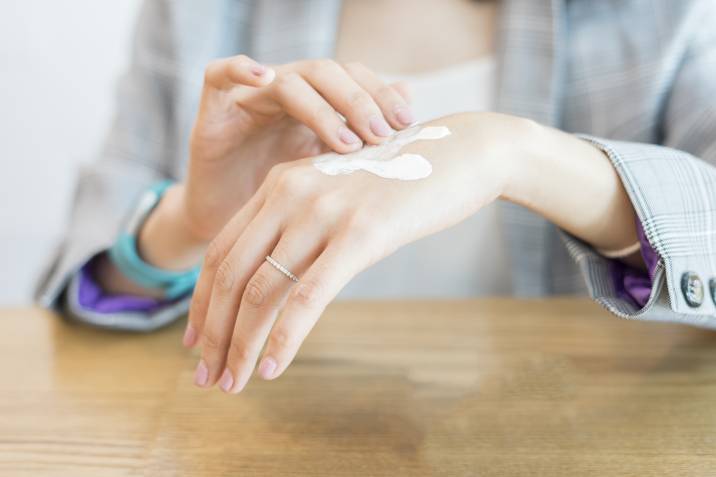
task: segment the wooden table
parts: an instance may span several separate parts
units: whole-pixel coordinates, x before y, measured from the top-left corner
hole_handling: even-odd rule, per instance
[[[613,317],[583,298],[540,301],[492,300],[457,302],[343,303],[330,306],[287,373],[274,382],[252,381],[238,397],[197,389],[191,383],[196,354],[179,346],[183,322],[151,336],[101,331],[72,324],[37,308],[0,311],[0,476],[221,476],[225,475],[294,476],[425,476],[589,476],[716,475],[716,333],[677,325],[630,322]]]

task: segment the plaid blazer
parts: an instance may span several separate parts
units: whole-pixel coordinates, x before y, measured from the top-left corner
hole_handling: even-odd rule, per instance
[[[716,0],[502,0],[498,44],[499,80],[497,108],[500,112],[523,116],[582,136],[607,152],[624,184],[648,239],[660,257],[649,301],[642,310],[619,297],[609,274],[609,262],[589,247],[530,212],[507,203],[500,210],[511,250],[515,295],[524,296],[585,292],[618,316],[635,319],[674,321],[716,328],[716,305],[708,290],[709,280],[716,279],[716,20]],[[130,313],[101,315],[90,313],[62,298],[67,287],[76,286],[76,271],[88,258],[112,244],[125,214],[139,193],[161,177],[182,178],[188,157],[187,140],[197,107],[205,63],[212,58],[246,53],[265,63],[280,63],[297,59],[332,56],[341,0],[152,0],[145,3],[136,30],[131,66],[119,85],[116,117],[98,159],[81,172],[67,235],[38,290],[38,300],[45,305],[62,304],[69,315],[96,325],[148,331],[174,320],[187,309],[188,299],[148,316]],[[706,288],[703,304],[692,308],[685,299],[681,283],[685,272],[697,273]]]

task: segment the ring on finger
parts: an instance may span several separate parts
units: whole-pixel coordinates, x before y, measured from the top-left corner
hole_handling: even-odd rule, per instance
[[[298,277],[285,267],[269,255],[268,254],[265,258],[266,261],[283,274],[291,280],[295,282],[299,281]]]

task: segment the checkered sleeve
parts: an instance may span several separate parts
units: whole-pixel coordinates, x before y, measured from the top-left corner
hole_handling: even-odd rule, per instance
[[[566,237],[567,246],[583,272],[591,295],[617,315],[629,318],[683,322],[716,329],[716,80],[716,30],[712,26],[716,20],[715,8],[711,7],[706,16],[714,21],[703,21],[703,31],[695,31],[692,40],[676,74],[670,91],[665,95],[661,145],[629,143],[588,136],[580,136],[600,148],[608,156],[622,180],[649,242],[659,256],[648,303],[641,309],[619,298],[609,274],[609,261],[597,254],[593,249],[571,237]]]

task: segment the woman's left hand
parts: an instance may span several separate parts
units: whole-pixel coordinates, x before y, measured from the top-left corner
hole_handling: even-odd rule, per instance
[[[236,393],[243,389],[252,374],[262,348],[266,344],[258,371],[263,378],[272,379],[283,373],[326,306],[357,273],[407,243],[455,224],[499,197],[510,173],[511,159],[520,143],[513,138],[535,126],[527,120],[491,113],[465,113],[442,118],[420,126],[446,126],[452,134],[439,140],[419,141],[404,146],[401,152],[420,154],[431,162],[434,171],[427,178],[412,181],[388,180],[364,171],[332,177],[321,172],[307,159],[275,166],[255,195],[230,221],[210,246],[193,297],[185,344],[192,347],[200,338],[203,348],[195,379],[197,385],[207,387],[218,381],[223,390]],[[300,278],[295,284],[264,259],[268,254]]]

